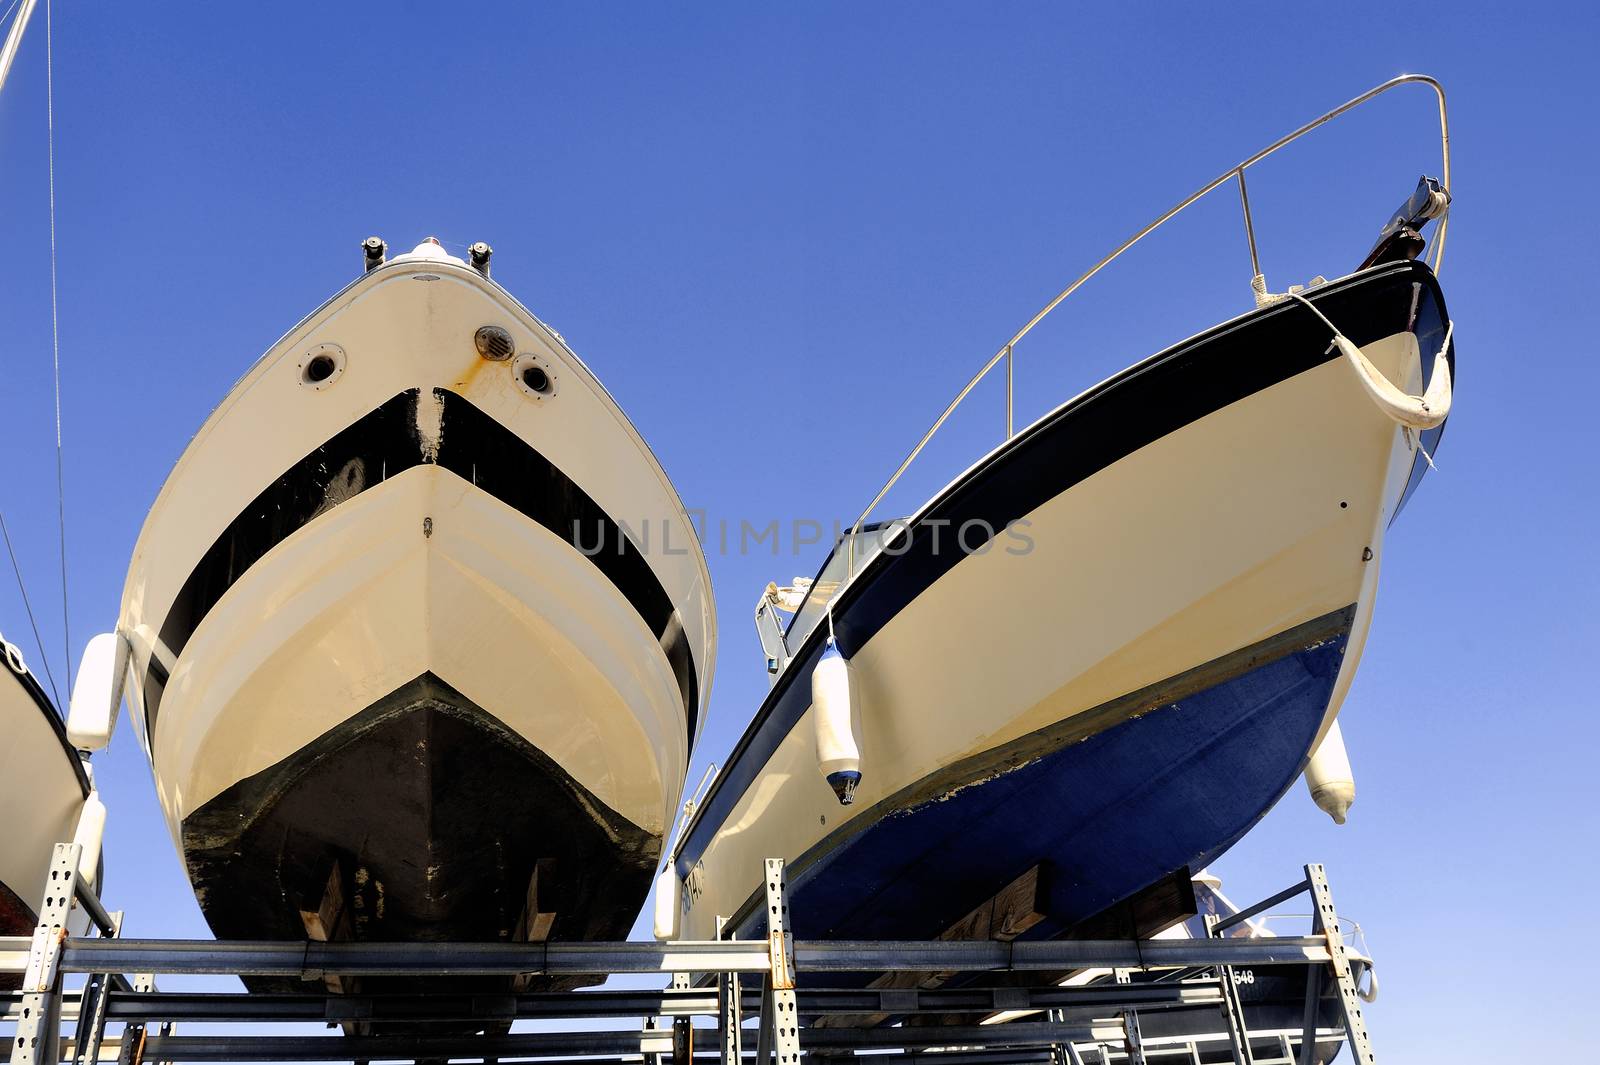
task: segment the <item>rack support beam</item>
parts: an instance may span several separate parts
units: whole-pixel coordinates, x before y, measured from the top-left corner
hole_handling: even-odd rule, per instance
[[[1313,931],[1326,936],[1334,982],[1341,1000],[1344,1016],[1346,1034],[1353,1060],[1358,1065],[1375,1065],[1376,1057],[1364,1022],[1355,974],[1349,951],[1340,928],[1325,870],[1320,863],[1305,866],[1306,877],[1313,903]],[[1314,1029],[1308,1038],[1314,1044],[1315,1036]]]
[[[82,847],[74,843],[59,843],[54,846],[44,897],[38,909],[38,921],[31,940],[23,986],[22,1016],[17,1025],[10,1056],[12,1065],[55,1065],[60,1059],[60,1013],[62,982],[61,958],[68,931],[68,921],[76,895],[77,873]]]
[[[764,864],[768,921],[768,951],[770,968],[763,978],[756,1065],[771,1065],[776,1054],[776,1065],[798,1065],[800,1059],[799,1022],[795,991],[796,973],[794,938],[789,926],[789,911],[784,863],[781,859],[767,859]]]
[[[1372,963],[1345,941],[1322,866],[1306,866],[1304,881],[1227,921],[1207,920],[1208,937],[1190,940],[848,942],[794,940],[783,861],[764,863],[768,931],[765,939],[712,941],[655,943],[333,943],[134,941],[119,939],[122,915],[85,902],[92,890],[77,874],[80,848],[64,843],[53,851],[49,885],[33,937],[0,939],[0,969],[25,974],[21,991],[0,995],[0,1021],[16,1023],[8,1054],[14,1065],[97,1065],[113,1056],[122,1065],[201,1061],[298,1061],[586,1056],[585,1065],[644,1060],[659,1065],[690,1065],[716,1057],[719,1065],[748,1065],[740,1024],[758,1011],[756,1065],[801,1065],[802,1043],[813,1057],[876,1052],[885,1059],[906,1060],[938,1047],[953,1065],[1080,1065],[1199,1059],[1201,1044],[1230,1053],[1237,1065],[1315,1060],[1318,1013],[1338,995],[1352,1055],[1360,1065],[1375,1062],[1362,1014],[1362,970]],[[670,988],[504,994],[368,995],[325,992],[324,975],[510,975],[671,973]],[[1300,965],[1306,972],[1304,1031],[1279,1036],[1255,1058],[1234,971],[1239,967]],[[176,1035],[173,1022],[343,1022],[377,1018],[395,1027],[385,1036]],[[262,994],[156,991],[154,973],[297,975],[314,981],[318,993]],[[1026,973],[989,985],[904,989],[817,986],[831,973],[944,971]],[[1226,937],[1225,930],[1301,891],[1310,893],[1314,914],[1309,936]],[[1146,1042],[1139,1015],[1165,1009],[1220,1010],[1222,1026],[1174,1045]],[[514,1019],[640,1018],[645,1030],[506,1032]],[[817,1026],[800,1035],[802,1017],[879,1014],[936,1016],[938,1024],[870,1028]],[[1058,984],[1062,970],[1112,969],[1115,979],[1081,986]],[[717,1023],[718,1050],[694,1052],[693,1017]],[[103,938],[68,938],[69,919],[100,924]],[[429,1034],[469,1019],[482,1034]],[[63,976],[87,974],[83,990],[64,991]],[[108,1020],[127,1025],[120,1040],[104,1038]],[[739,984],[743,972],[760,976],[760,990]],[[1165,971],[1153,982],[1132,975],[1133,969]],[[799,967],[806,967],[811,987],[797,990]],[[62,1041],[62,1024],[76,1025],[72,1040]]]

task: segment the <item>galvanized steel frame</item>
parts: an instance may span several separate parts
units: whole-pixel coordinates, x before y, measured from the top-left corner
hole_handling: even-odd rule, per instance
[[[0,938],[0,970],[25,974],[22,993],[0,996],[0,1020],[17,1024],[10,1048],[11,1065],[92,1064],[111,1054],[124,1065],[190,1061],[304,1061],[578,1056],[592,1065],[627,1058],[687,1065],[696,1058],[690,1019],[703,1016],[716,1022],[716,1057],[725,1065],[746,1060],[742,1020],[757,1013],[756,1065],[800,1065],[801,1054],[900,1051],[891,1058],[939,1047],[944,1065],[1034,1061],[1059,1065],[1098,1061],[1200,1060],[1198,1046],[1152,1048],[1140,1039],[1139,1013],[1172,1008],[1215,1008],[1238,1065],[1252,1062],[1251,1039],[1231,975],[1233,966],[1306,965],[1310,974],[1302,1049],[1316,1046],[1315,1005],[1327,987],[1339,995],[1351,1048],[1362,1065],[1375,1061],[1358,1000],[1361,971],[1372,964],[1344,941],[1322,866],[1307,866],[1301,882],[1212,927],[1213,938],[1034,942],[796,941],[790,927],[783,861],[770,858],[765,867],[770,934],[767,940],[656,943],[430,944],[231,942],[119,939],[121,914],[108,914],[78,874],[79,847],[57,845],[38,927],[31,938]],[[672,985],[663,989],[413,996],[164,992],[155,989],[154,975],[228,974],[298,977],[319,988],[324,975],[603,975],[670,973]],[[174,1022],[482,1021],[486,1027],[521,1019],[578,1019],[647,1017],[647,1027],[606,1031],[548,1031],[494,1035],[172,1035]],[[912,989],[797,988],[797,973],[948,971],[1050,974],[1042,986]],[[1222,938],[1227,929],[1303,892],[1313,897],[1313,934],[1304,937]],[[972,1015],[972,1023],[876,1027],[816,1027],[804,1018],[851,1013]],[[1116,983],[1064,987],[1052,980],[1065,970],[1116,969]],[[67,921],[77,906],[89,913],[102,938],[70,938]],[[1171,970],[1161,982],[1128,982],[1128,972],[1155,969]],[[1034,1017],[997,1024],[979,1022],[1003,1011],[1026,1011]],[[63,989],[67,973],[90,977],[80,992]],[[739,975],[760,975],[760,991],[742,990]],[[121,1038],[105,1039],[110,1021],[126,1025]],[[1290,1061],[1290,1039],[1280,1035],[1282,1061]],[[75,1023],[74,1038],[62,1041],[61,1025]]]

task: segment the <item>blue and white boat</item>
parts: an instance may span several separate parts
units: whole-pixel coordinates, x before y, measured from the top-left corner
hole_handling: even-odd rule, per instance
[[[1443,183],[1424,179],[1356,273],[1275,296],[1255,272],[1256,308],[1155,354],[1060,405],[968,468],[906,519],[874,527],[864,514],[810,581],[768,590],[757,607],[773,687],[679,837],[659,887],[657,934],[697,939],[764,935],[762,858],[786,859],[794,929],[807,938],[934,939],[1031,869],[1044,887],[1027,938],[1083,933],[1119,911],[1143,935],[1183,918],[1189,893],[1171,889],[1227,851],[1306,772],[1321,805],[1340,820],[1353,795],[1334,722],[1366,641],[1387,529],[1428,468],[1449,408],[1454,362],[1449,315],[1420,231],[1434,221],[1433,253],[1442,253],[1449,170]],[[1227,172],[1158,221],[1245,172],[1265,151]],[[1041,315],[997,352],[978,377],[1003,361]],[[1432,80],[1410,75],[1357,98],[1334,115],[1395,86]],[[1326,115],[1267,150],[1322,124]],[[794,611],[785,628],[773,611]]]

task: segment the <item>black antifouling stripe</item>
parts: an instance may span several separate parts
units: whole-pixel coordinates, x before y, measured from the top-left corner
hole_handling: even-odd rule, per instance
[[[434,463],[491,494],[579,549],[626,597],[659,640],[677,680],[692,743],[698,706],[697,669],[672,601],[642,553],[621,526],[560,469],[507,428],[457,394],[435,388],[442,412]],[[208,549],[183,584],[160,630],[160,641],[175,659],[206,615],[234,583],[268,551],[320,514],[396,474],[427,462],[416,430],[418,389],[399,393],[295,463],[245,507]],[[167,672],[152,655],[144,679],[147,736],[151,745]]]

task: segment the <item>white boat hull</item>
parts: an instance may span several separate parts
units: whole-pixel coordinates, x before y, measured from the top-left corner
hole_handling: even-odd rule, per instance
[[[675,860],[684,888],[683,937],[713,938],[721,915],[740,936],[759,933],[762,858],[783,856],[789,863],[796,929],[803,935],[871,938],[932,937],[1034,864],[1055,868],[1053,928],[1061,931],[1185,866],[1196,870],[1233,842],[1291,783],[1347,692],[1367,636],[1385,532],[1418,461],[1415,441],[1376,409],[1344,362],[1320,356],[1329,337],[1283,315],[1311,313],[1287,306],[1268,313],[1293,324],[1294,346],[1252,353],[1266,377],[1255,383],[1239,368],[1238,396],[1205,397],[1234,340],[1228,326],[1162,354],[1065,406],[968,471],[910,521],[915,536],[900,558],[874,557],[836,597],[834,624],[849,660],[862,756],[854,806],[841,806],[819,771],[807,676],[821,649],[821,631],[806,639],[702,807]],[[1367,355],[1398,384],[1419,392],[1424,363],[1404,313],[1419,266],[1388,270],[1392,323],[1361,339]],[[1079,477],[1070,468],[1111,440],[1151,428],[1149,437]],[[942,533],[956,561],[940,564],[926,542],[932,517],[949,517]],[[962,512],[1000,526],[991,542],[979,530],[959,545]],[[1005,494],[1020,498],[1060,478],[1040,503],[1007,513]],[[1306,368],[1272,381],[1279,359]]]
[[[73,841],[91,787],[76,752],[69,745],[62,722],[33,677],[24,669],[19,673],[6,658],[0,658],[0,763],[0,931],[0,935],[31,935],[48,880],[48,872],[55,844]],[[97,854],[91,856],[92,866],[98,866]]]
[[[538,933],[558,938],[620,937],[643,901],[703,714],[716,640],[704,560],[677,495],[632,426],[566,344],[484,277],[427,248],[372,272],[292,331],[238,384],[197,435],[162,491],[141,534],[125,590],[121,629],[134,649],[136,723],[152,759],[162,806],[209,920],[222,936],[302,937],[334,877],[356,917],[340,934],[372,939],[504,939],[529,934],[530,907],[547,916]],[[480,356],[473,339],[484,325],[505,330],[517,355],[501,362]],[[325,380],[308,380],[308,361],[331,352],[338,363]]]

